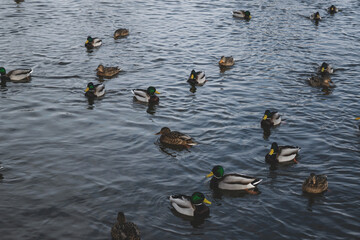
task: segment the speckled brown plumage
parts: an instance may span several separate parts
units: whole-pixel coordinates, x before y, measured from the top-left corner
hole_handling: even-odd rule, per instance
[[[112,77],[119,73],[122,70],[117,67],[104,67],[101,63],[96,70],[97,70],[97,75],[103,77]]]
[[[302,186],[302,190],[305,192],[314,194],[321,193],[327,190],[328,186],[327,176],[325,175],[316,175],[313,173],[311,173],[309,177],[305,180]]]
[[[120,212],[119,211],[117,219],[117,223],[115,223],[111,230],[111,235],[113,240],[140,240],[140,232],[138,228],[135,223],[130,222],[126,222],[126,219],[124,213]]]
[[[178,145],[185,146],[189,147],[190,146],[198,144],[194,142],[191,137],[182,133],[176,131],[172,131],[168,128],[167,127],[163,127],[160,132],[157,133],[156,135],[157,135],[161,134],[160,141],[161,143],[173,145]]]

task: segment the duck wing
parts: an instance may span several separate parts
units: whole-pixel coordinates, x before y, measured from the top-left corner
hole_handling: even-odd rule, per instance
[[[144,102],[148,102],[150,98],[146,91],[147,90],[139,89],[133,89],[132,92],[135,98],[139,101]]]
[[[262,180],[262,179],[257,178],[239,174],[233,173],[235,174],[226,174],[219,182],[219,187],[220,189],[229,190],[242,190],[255,188]]]
[[[296,146],[297,147],[291,146],[279,146],[279,154],[282,156],[284,156],[296,154],[300,151],[301,148]]]
[[[18,69],[10,71],[7,75],[10,79],[10,80],[15,81],[19,81],[29,77],[33,70],[31,69]]]
[[[171,203],[175,210],[180,213],[189,216],[194,216],[194,213],[195,209],[190,200],[190,197],[185,195],[174,195],[169,197]]]
[[[95,85],[95,92],[94,94],[98,97],[100,97],[104,95],[105,93],[105,86],[102,84],[99,84]]]
[[[93,46],[96,47],[103,45],[102,44],[102,40],[98,39],[99,38],[94,38],[93,41]]]
[[[272,112],[271,115],[271,122],[275,125],[279,125],[281,122],[281,115],[277,112]]]
[[[206,72],[197,72],[197,74],[196,72],[197,76],[196,80],[198,84],[204,84],[206,82],[205,73]]]

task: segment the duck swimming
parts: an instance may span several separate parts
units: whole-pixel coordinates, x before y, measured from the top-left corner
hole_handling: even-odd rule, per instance
[[[234,60],[232,56],[228,57],[222,56],[219,62],[219,65],[223,67],[229,67],[234,65]]]
[[[122,70],[117,67],[105,67],[101,64],[97,67],[96,71],[97,69],[97,75],[101,77],[107,77],[109,78],[114,76],[118,74],[118,73]]]
[[[117,38],[125,37],[129,35],[129,30],[124,28],[119,28],[121,29],[117,29],[114,33],[114,39],[119,39]]]
[[[317,21],[321,20],[321,16],[320,16],[319,12],[315,12],[317,13],[311,14],[310,19]]]
[[[32,71],[34,70],[30,69],[16,69],[6,73],[6,69],[4,67],[0,67],[1,80],[4,81],[11,81],[15,82],[26,81],[30,80]]]
[[[197,145],[197,143],[193,141],[191,137],[182,133],[176,131],[172,131],[167,127],[163,127],[160,131],[154,135],[161,135],[160,138],[160,142],[164,144],[175,145],[188,147],[192,146]]]
[[[91,81],[89,84],[88,82],[87,88],[85,90],[85,96],[89,98],[97,98],[101,97],[105,95],[105,86],[102,84],[98,84],[94,85]]]
[[[203,203],[210,204],[211,204],[211,202],[207,200],[203,194],[199,192],[195,192],[191,195],[193,196],[179,195],[173,195],[169,197],[171,205],[172,205],[177,212],[187,216],[194,217],[206,217],[209,215],[210,211],[209,207],[208,207]]]
[[[85,47],[88,49],[97,48],[95,47],[100,47],[102,44],[102,40],[101,40],[98,38],[93,38],[90,36],[88,36],[86,41],[85,43]]]
[[[200,85],[200,86],[205,84],[206,80],[205,76],[205,72],[200,71],[198,72],[194,71],[196,70],[192,70],[190,75],[188,81],[191,85]]]
[[[136,100],[147,103],[158,103],[159,101],[159,97],[154,94],[160,94],[156,89],[156,88],[151,86],[146,89],[148,90],[139,89],[135,89],[131,90]]]
[[[325,175],[316,175],[313,173],[311,173],[309,177],[305,180],[302,186],[303,193],[304,192],[315,194],[321,193],[327,190],[328,189],[328,185],[327,176]]]
[[[236,173],[228,174],[224,175],[224,170],[222,166],[218,165],[214,166],[212,170],[206,177],[210,177],[213,176],[210,183],[210,187],[213,189],[230,190],[235,190],[233,191],[241,190],[250,191],[248,190],[253,189],[263,180],[258,178],[242,175]],[[254,192],[249,192],[252,193]]]
[[[266,110],[262,120],[261,123],[261,127],[265,129],[268,129],[272,127],[272,126],[276,126],[280,124],[281,122],[281,118],[280,114],[277,113],[279,112],[271,112],[270,110]]]
[[[233,16],[234,17],[241,18],[246,20],[250,20],[251,19],[251,15],[249,11],[237,10],[236,10],[232,12]]]
[[[111,230],[111,235],[113,240],[140,240],[140,232],[136,224],[135,224],[131,222],[127,222],[125,216],[123,212],[119,212],[117,217],[117,221],[114,225]]]
[[[300,149],[299,147],[289,146],[280,146],[275,142],[273,142],[270,151],[265,157],[266,162],[270,164],[283,163],[293,161],[297,163],[296,157]]]
[[[338,8],[337,8],[333,5],[332,5],[327,9],[328,13],[333,14],[337,13],[338,12]]]

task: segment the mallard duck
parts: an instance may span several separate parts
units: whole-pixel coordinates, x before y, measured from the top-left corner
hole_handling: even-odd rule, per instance
[[[205,72],[199,71],[200,72],[196,72],[195,70],[192,70],[190,75],[188,81],[191,85],[201,85],[205,84],[206,80],[205,76]]]
[[[160,138],[160,142],[164,144],[177,145],[188,147],[192,146],[197,145],[197,143],[193,141],[191,137],[182,133],[176,131],[172,131],[167,127],[163,127],[160,131],[154,135],[161,135]]]
[[[261,123],[261,127],[264,128],[268,129],[272,127],[273,126],[279,125],[281,122],[281,117],[279,113],[277,112],[270,112],[270,110],[266,110],[262,120]]]
[[[334,86],[334,85],[329,75],[330,74],[324,74],[323,76],[319,75],[317,76],[313,76],[308,79],[310,85],[314,87],[322,87],[329,88]]]
[[[222,56],[219,62],[219,65],[225,67],[229,67],[234,65],[234,60],[232,56],[228,57]]]
[[[273,142],[270,151],[265,157],[266,162],[271,164],[288,162],[291,161],[295,161],[293,162],[297,163],[297,160],[295,159],[300,149],[299,147],[289,146],[277,146],[279,145],[275,142]]]
[[[330,14],[334,14],[338,12],[338,8],[337,8],[333,5],[331,5],[327,10]]]
[[[103,77],[109,77],[109,78],[114,76],[120,72],[122,70],[117,67],[105,67],[101,64],[97,67],[96,71],[97,69],[97,75]]]
[[[317,13],[311,14],[310,19],[317,21],[321,20],[321,16],[320,16],[319,12],[315,12]]]
[[[93,38],[90,36],[88,36],[86,41],[85,43],[85,47],[89,49],[90,49],[101,46],[102,44],[102,40],[101,40],[98,38]]]
[[[315,194],[321,193],[327,190],[328,186],[327,176],[325,175],[316,175],[313,173],[311,173],[309,177],[305,180],[302,186],[303,193],[304,192]]]
[[[117,221],[114,225],[111,230],[111,235],[113,240],[140,240],[140,232],[136,224],[135,224],[131,222],[127,222],[125,216],[123,212],[119,212],[117,217]]]
[[[323,62],[321,66],[318,69],[318,73],[323,75],[324,74],[328,73],[331,74],[333,73],[333,68],[330,66],[332,65],[330,65],[325,62]]]
[[[117,29],[114,33],[114,39],[121,38],[119,37],[124,37],[129,35],[129,30],[124,28],[119,28],[121,29]]]
[[[253,189],[263,180],[261,179],[252,177],[238,174],[237,173],[229,174],[224,175],[224,170],[222,166],[218,165],[214,166],[212,170],[206,177],[210,177],[213,176],[210,183],[211,188],[217,189],[228,190],[244,190],[248,191],[249,189]]]
[[[155,103],[159,102],[159,97],[154,94],[160,94],[156,89],[156,88],[151,86],[146,89],[148,90],[139,89],[135,89],[131,90],[136,100],[140,101],[141,102],[151,103]]]
[[[206,217],[208,216],[210,211],[209,208],[203,203],[210,204],[211,204],[211,202],[207,200],[203,194],[199,192],[195,192],[191,195],[193,196],[179,195],[173,195],[169,197],[171,205],[173,206],[176,211],[184,215],[194,217]]]
[[[85,90],[85,96],[91,98],[100,97],[104,96],[105,92],[105,86],[102,84],[98,84],[94,85],[91,81],[89,84],[88,82],[87,88]]]
[[[31,76],[31,74],[33,70],[31,69],[19,69],[13,70],[7,73],[4,67],[0,67],[1,80],[8,81],[10,80],[15,82],[29,80]]]
[[[251,15],[249,11],[237,10],[236,10],[232,12],[234,18],[235,17],[244,19],[249,20],[251,19]]]

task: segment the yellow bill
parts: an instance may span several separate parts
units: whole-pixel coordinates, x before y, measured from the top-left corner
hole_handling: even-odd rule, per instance
[[[271,149],[269,153],[269,155],[273,155],[274,153],[274,149]]]
[[[194,79],[194,75],[192,74],[190,78],[190,79]]]
[[[155,92],[156,94],[160,94],[160,92],[156,91]]]
[[[268,116],[266,115],[264,115],[263,120],[266,120]]]
[[[214,174],[215,173],[211,172],[206,176],[207,178],[213,176]]]
[[[205,197],[203,202],[209,204],[211,204],[210,200],[209,202]]]
[[[89,91],[89,87],[88,86],[85,90],[85,92]]]
[[[360,117],[356,117],[358,118],[355,118],[355,120],[360,120]]]
[[[325,68],[323,66],[321,69],[321,72],[324,72],[325,70]]]
[[[88,44],[89,42],[90,41],[86,40],[85,44]]]

